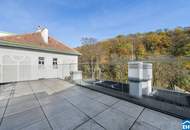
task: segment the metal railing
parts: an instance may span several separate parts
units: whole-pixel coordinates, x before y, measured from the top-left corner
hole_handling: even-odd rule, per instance
[[[33,80],[43,78],[56,78],[69,79],[70,77],[70,73],[73,71],[78,71],[78,70],[82,71],[82,80],[87,82],[90,83],[101,81],[105,81],[105,84],[110,84],[114,83],[124,85],[128,83],[128,66],[127,62],[123,63],[107,64],[103,64],[93,63],[95,64],[88,63],[83,63],[75,64],[77,63],[67,64],[60,64],[56,65],[56,68],[53,64],[51,65],[26,65],[28,64],[23,65],[17,64],[19,65],[10,65],[8,64],[4,65],[0,65],[0,82],[18,81],[27,80]],[[190,61],[186,60],[188,61],[177,61],[161,62],[155,61],[157,62],[151,62],[153,65],[153,74],[152,85],[154,89],[164,89],[176,91],[181,92],[190,92]]]
[[[184,116],[189,114],[190,100],[190,93],[184,93],[190,91],[190,81],[189,83],[190,70],[188,67],[189,61],[172,61],[168,62],[151,62],[153,65],[153,80],[152,78],[153,91],[152,95],[148,96],[143,96],[143,100],[138,100],[134,98],[130,98],[129,92],[128,77],[128,66],[127,62],[123,63],[107,64],[96,64],[98,63],[90,64],[83,63],[75,64],[77,63],[69,64],[58,64],[56,67],[52,65],[46,65],[42,66],[34,65],[0,65],[0,83],[9,82],[29,80],[36,80],[42,78],[58,78],[70,80],[71,78],[71,72],[76,71],[82,71],[82,79],[76,83],[79,85],[114,96],[131,101],[144,106],[157,109],[159,108],[165,110],[167,105],[170,106],[167,108],[172,108],[172,112],[180,114]]]
[[[148,108],[153,109],[181,118],[185,118],[190,116],[190,69],[188,69],[188,64],[190,64],[190,61],[173,61],[165,62],[167,61],[162,62],[158,61],[150,62],[152,61],[145,61],[153,64],[152,92],[152,95],[145,95],[140,99],[133,98],[129,93],[130,88],[128,82],[128,66],[127,62],[122,64],[118,63],[114,64],[79,64],[78,67],[81,72],[82,70],[82,80],[76,83],[82,86],[113,96],[135,103],[144,106]]]
[[[181,92],[190,92],[190,69],[188,68],[188,64],[190,67],[190,61],[180,61],[160,62],[152,62],[148,61],[148,62],[153,64],[153,75],[152,84],[153,88],[160,89],[164,89],[176,91]],[[110,81],[122,83],[126,84],[128,81],[128,65],[127,63],[123,64],[118,63],[116,64],[79,64],[78,67],[82,72],[82,74],[83,80],[100,81]]]

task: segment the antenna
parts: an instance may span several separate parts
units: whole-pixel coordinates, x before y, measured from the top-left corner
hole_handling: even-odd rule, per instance
[[[134,61],[134,39],[132,39],[132,59],[130,60]]]

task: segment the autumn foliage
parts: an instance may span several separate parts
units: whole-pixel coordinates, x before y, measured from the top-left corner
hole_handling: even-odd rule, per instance
[[[190,57],[190,30],[182,28],[177,28],[173,30],[159,30],[154,32],[142,33],[138,33],[125,36],[126,35],[120,35],[114,38],[109,39],[102,41],[98,41],[94,38],[87,38],[82,40],[82,46],[77,48],[82,54],[79,61],[80,63],[84,63],[87,65],[86,68],[87,69],[86,73],[92,73],[96,74],[98,69],[98,72],[102,72],[102,78],[124,82],[127,82],[127,62],[130,60],[145,60],[153,59],[154,69],[154,80],[153,85],[155,86],[171,88],[179,87],[184,89],[190,91],[190,61],[186,60],[184,61],[179,58],[184,57]],[[155,63],[154,59],[157,58],[159,59],[161,57],[174,57],[179,60],[157,60]],[[98,76],[93,77],[97,78]]]

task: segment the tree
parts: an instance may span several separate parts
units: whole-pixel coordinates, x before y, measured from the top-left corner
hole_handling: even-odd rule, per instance
[[[96,46],[97,40],[95,38],[91,37],[85,37],[81,39],[81,42],[82,46],[79,51],[82,53],[82,57],[80,57],[80,63],[87,64],[89,64],[90,68],[90,72],[88,73],[91,73],[92,78],[94,79],[94,65],[97,59],[96,58],[96,54],[94,54],[96,51]]]
[[[177,29],[174,30],[174,32],[171,32],[172,42],[173,43],[170,49],[172,55],[177,56],[185,56],[183,55],[189,56],[190,54],[190,35],[182,30],[177,28]]]
[[[94,75],[97,80],[101,71],[102,78],[112,80],[123,82],[127,81],[127,62],[133,57],[137,60],[146,60],[146,57],[152,57],[153,60],[155,56],[159,57],[163,56],[174,56],[179,57],[186,56],[190,56],[190,30],[186,30],[182,28],[177,28],[173,30],[159,30],[155,32],[142,33],[138,33],[129,35],[118,35],[117,37],[109,39],[102,41],[98,41],[92,37],[86,37],[81,39],[82,47],[77,48],[82,54],[79,60],[79,63],[86,63],[85,67],[81,67],[86,75],[88,77]],[[190,91],[190,62],[188,61],[178,64],[178,62],[174,61],[169,62],[165,63],[159,62],[153,64],[154,70],[154,78],[153,83],[155,86],[166,87],[172,89],[176,86]]]
[[[155,51],[157,47],[157,46],[161,41],[160,42],[160,37],[155,33],[149,33],[151,34],[147,34],[144,39],[144,43],[147,51],[151,52],[151,53]]]
[[[135,48],[135,55],[137,60],[142,59],[145,57],[146,53],[145,50],[146,52],[145,48],[143,44],[137,44]]]
[[[81,44],[84,45],[92,45],[96,43],[97,43],[97,39],[93,37],[83,37],[81,40]]]

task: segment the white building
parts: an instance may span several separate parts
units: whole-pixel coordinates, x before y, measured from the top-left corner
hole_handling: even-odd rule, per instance
[[[12,34],[0,35],[0,83],[19,81],[30,80],[34,80],[44,78],[60,78],[64,79],[65,77],[70,76],[70,71],[78,71],[78,57],[80,53],[73,49],[67,46],[61,42],[56,40],[48,35],[48,30],[45,28],[39,29],[36,31],[37,32],[19,35]]]

